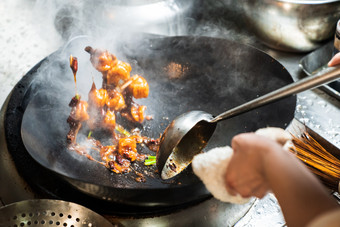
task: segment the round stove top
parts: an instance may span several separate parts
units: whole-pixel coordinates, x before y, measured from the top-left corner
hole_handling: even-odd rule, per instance
[[[2,108],[1,113],[1,127],[0,138],[1,142],[0,159],[0,167],[1,165],[0,178],[0,182],[11,182],[5,187],[1,187],[0,192],[0,196],[1,200],[4,205],[20,201],[34,198],[43,199],[56,199],[68,201],[83,205],[97,212],[113,222],[119,222],[127,224],[130,226],[139,226],[144,223],[165,224],[180,226],[199,225],[203,223],[220,225],[225,223],[234,224],[248,211],[255,201],[254,200],[244,205],[237,205],[220,202],[212,198],[208,199],[201,199],[183,204],[174,206],[134,206],[102,200],[87,195],[76,189],[68,183],[61,179],[54,173],[41,166],[27,152],[21,138],[21,126],[22,118],[32,92],[31,86],[34,76],[42,63],[44,59],[29,71],[15,86]]]

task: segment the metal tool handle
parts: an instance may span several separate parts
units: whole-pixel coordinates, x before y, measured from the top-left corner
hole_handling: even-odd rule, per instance
[[[222,113],[211,120],[212,123],[218,122],[246,112],[252,110],[256,108],[273,102],[286,97],[290,95],[296,94],[307,90],[313,88],[315,88],[322,85],[333,81],[340,78],[340,67],[337,67],[325,73],[320,73],[314,76],[308,77],[298,81],[285,86],[253,100]]]

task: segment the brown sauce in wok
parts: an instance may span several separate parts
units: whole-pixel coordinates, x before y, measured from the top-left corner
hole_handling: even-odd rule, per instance
[[[145,146],[150,150],[154,152],[158,151],[159,140],[142,136],[139,130],[135,129],[128,130],[117,123],[117,114],[131,123],[142,124],[144,120],[151,120],[152,116],[145,116],[146,106],[140,105],[134,101],[134,99],[147,98],[149,93],[149,86],[144,77],[138,75],[130,76],[131,66],[127,63],[119,60],[112,54],[105,50],[94,49],[91,47],[84,48],[90,55],[90,60],[92,64],[102,75],[102,87],[98,90],[94,82],[89,92],[87,101],[81,99],[76,90],[76,94],[71,100],[69,104],[71,109],[70,114],[67,120],[70,129],[67,135],[67,141],[69,150],[74,151],[85,156],[89,159],[103,165],[115,173],[126,173],[132,171],[131,163],[136,161],[143,162],[149,155],[139,153],[137,144]],[[70,64],[74,77],[75,84],[78,65],[77,58],[70,56]],[[109,143],[105,137],[105,146],[99,137],[93,136],[93,132],[99,131],[109,135]],[[77,142],[77,136],[81,130],[83,134],[88,133],[85,146]],[[140,182],[146,181],[142,173],[135,172],[137,176],[136,180]],[[89,151],[96,152],[100,155],[100,160],[94,158]],[[103,133],[96,133],[102,136]]]

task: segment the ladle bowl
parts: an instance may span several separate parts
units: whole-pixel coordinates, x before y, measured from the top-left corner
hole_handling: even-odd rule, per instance
[[[197,153],[197,151],[201,151],[206,145],[214,132],[217,124],[209,122],[214,117],[212,115],[203,111],[190,111],[178,117],[170,123],[170,125],[165,130],[161,139],[161,146],[159,152],[157,152],[157,164],[158,168],[164,169],[161,173],[161,179],[167,179],[172,178],[175,174],[180,172],[186,168],[191,163],[192,159]],[[166,148],[176,148],[174,149],[168,149]],[[183,144],[178,142],[183,141]]]
[[[214,132],[218,122],[238,115],[289,96],[309,89],[314,88],[333,81],[340,78],[340,67],[330,68],[326,72],[322,72],[311,77],[307,77],[303,79],[287,85],[255,99],[222,113],[215,117],[208,113],[203,111],[192,111],[182,114],[171,122],[165,130],[161,138],[160,147],[157,153],[157,168],[161,174],[161,178],[165,180],[174,177],[180,173],[191,163],[194,156],[200,153],[207,144]]]

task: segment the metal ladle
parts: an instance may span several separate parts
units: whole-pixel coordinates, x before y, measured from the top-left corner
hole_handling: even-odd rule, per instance
[[[191,111],[183,114],[173,120],[165,130],[161,138],[160,145],[157,155],[157,167],[160,173],[162,179],[169,179],[175,176],[184,170],[191,162],[194,156],[199,153],[207,144],[214,132],[218,122],[238,115],[294,94],[308,90],[333,81],[340,78],[340,67],[332,68],[325,73],[320,73],[314,76],[308,77],[280,88],[269,93],[222,113],[215,117],[208,113],[203,111]]]

